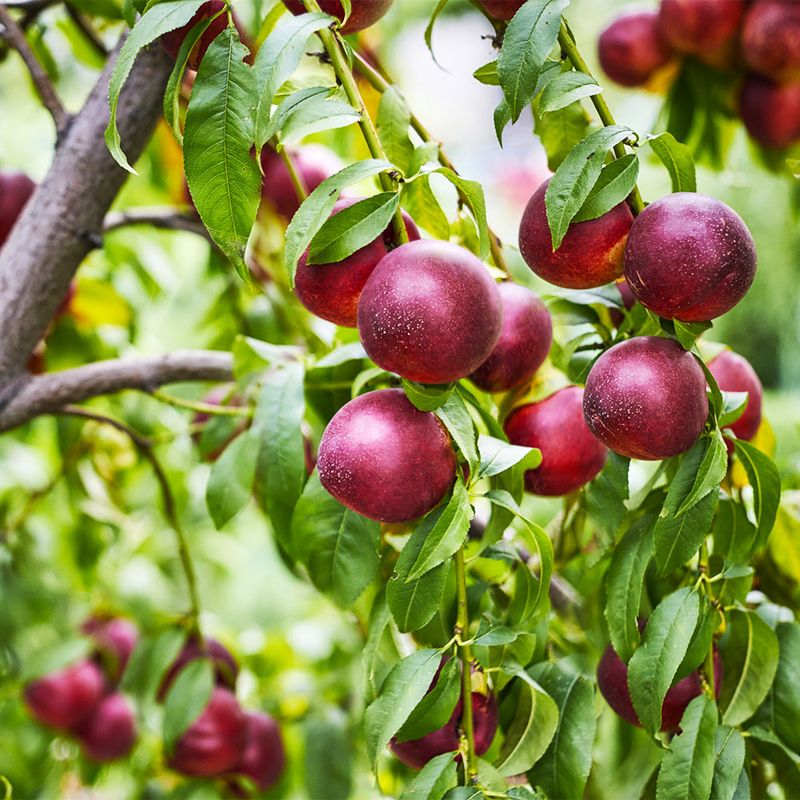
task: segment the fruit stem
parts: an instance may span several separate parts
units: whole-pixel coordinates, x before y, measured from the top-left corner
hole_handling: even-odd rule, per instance
[[[393,87],[392,83],[386,79],[382,73],[386,71],[376,69],[359,53],[354,51],[353,55],[355,67],[371,86],[380,93],[384,93]],[[432,143],[437,145],[437,152],[439,164],[457,174],[459,173],[442,148],[441,143],[434,139],[432,135],[417,116],[409,109],[411,127],[425,143]],[[499,236],[489,228],[489,238],[491,255],[495,265],[506,274],[510,274],[502,249],[502,242]],[[462,189],[457,189],[460,204],[467,204],[468,200]]]
[[[301,173],[297,169],[293,159],[291,155],[285,147],[280,147],[279,154],[287,170],[298,200],[301,203],[308,197],[309,191]]]
[[[477,770],[475,748],[474,726],[471,697],[472,693],[472,654],[470,645],[464,642],[461,637],[468,630],[469,622],[467,599],[466,569],[464,551],[462,546],[455,555],[455,565],[457,596],[457,614],[455,634],[460,656],[462,668],[462,718],[461,722],[463,734],[466,739],[467,746],[465,770],[469,783],[474,783],[477,778]]]
[[[558,36],[558,41],[562,51],[575,69],[597,82],[587,64],[579,52],[577,45],[566,21],[562,18],[561,24]],[[593,95],[590,99],[600,119],[604,126],[613,126],[617,124],[615,119],[602,93]],[[644,210],[645,206],[640,192],[636,184],[633,189],[627,201],[635,217]],[[613,149],[615,157],[619,159],[626,155],[625,143],[618,143]]]
[[[329,28],[323,28],[317,32],[327,53],[337,79],[343,88],[351,106],[359,113],[359,124],[363,137],[372,157],[379,160],[389,161],[381,143],[374,124],[369,115],[351,69],[341,41],[337,33]],[[410,241],[399,204],[393,218],[393,230],[395,242],[399,245]],[[384,191],[399,191],[389,174],[381,173],[379,178]],[[317,0],[303,0],[306,11],[321,13],[321,9]]]

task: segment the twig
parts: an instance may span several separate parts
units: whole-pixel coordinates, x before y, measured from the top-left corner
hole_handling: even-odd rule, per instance
[[[467,783],[474,783],[477,777],[477,768],[475,748],[474,723],[472,709],[472,654],[470,645],[461,638],[468,635],[467,630],[469,625],[465,560],[463,547],[457,551],[455,558],[455,565],[457,600],[457,617],[455,629],[455,636],[461,660],[462,678],[462,727],[467,746],[465,762],[465,770],[467,777]]]
[[[53,118],[56,128],[57,134],[62,135],[69,123],[70,117],[63,106],[49,77],[30,47],[25,36],[24,32],[11,15],[4,4],[0,4],[0,22],[4,26],[1,34],[11,46],[18,52],[29,72],[42,102]]]
[[[100,56],[104,58],[108,56],[109,51],[94,29],[86,19],[70,2],[65,2],[67,13],[90,45]]]
[[[231,405],[218,405],[209,403],[193,401],[171,395],[160,390],[154,390],[151,395],[156,399],[173,406],[193,411],[199,414],[205,414],[211,416],[238,416],[251,418],[254,412],[249,408]]]
[[[111,211],[106,217],[103,224],[103,233],[108,233],[125,227],[136,226],[148,226],[166,230],[183,230],[202,236],[213,243],[209,233],[198,216],[185,213],[178,213],[173,208],[134,208],[121,211]]]

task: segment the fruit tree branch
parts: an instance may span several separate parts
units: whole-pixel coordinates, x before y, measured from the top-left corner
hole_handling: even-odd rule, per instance
[[[83,107],[74,118],[57,148],[50,168],[18,219],[0,253],[0,409],[15,383],[24,379],[24,369],[29,357],[56,312],[81,261],[98,243],[105,215],[128,175],[112,158],[105,145],[104,132],[109,117],[108,100],[110,75],[121,43],[121,39]],[[117,121],[125,152],[134,160],[141,154],[161,113],[163,92],[173,63],[160,46],[155,45],[139,53],[121,96]]]
[[[4,4],[0,4],[0,22],[3,28],[0,34],[19,54],[30,74],[37,91],[44,105],[53,118],[56,128],[57,134],[61,135],[69,124],[70,118],[62,104],[54,87],[49,77],[27,42],[24,31],[13,18]]]
[[[219,382],[233,380],[232,356],[224,351],[177,351],[164,355],[102,361],[63,371],[19,378],[13,386],[16,391],[0,410],[0,432],[16,427],[41,414],[58,413],[65,406],[103,395],[112,394],[129,388],[148,392],[166,384],[191,381],[208,381]]]

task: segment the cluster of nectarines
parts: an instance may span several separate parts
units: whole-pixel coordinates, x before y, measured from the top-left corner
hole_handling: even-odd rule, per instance
[[[693,57],[716,69],[724,70],[741,76],[738,107],[741,118],[752,139],[767,148],[784,149],[800,140],[800,4],[778,0],[758,0],[748,3],[737,0],[662,0],[658,11],[636,11],[623,14],[608,26],[599,39],[599,60],[606,74],[622,86],[655,87],[669,73],[677,57]]]

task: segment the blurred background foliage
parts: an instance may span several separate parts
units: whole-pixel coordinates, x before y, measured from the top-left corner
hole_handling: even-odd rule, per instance
[[[132,616],[143,630],[155,630],[177,619],[185,607],[185,588],[172,532],[162,514],[157,484],[126,436],[104,425],[45,417],[0,438],[0,773],[10,780],[16,797],[76,796],[85,783],[102,797],[214,797],[210,784],[185,782],[161,767],[159,711],[140,708],[142,736],[130,760],[98,770],[82,762],[74,745],[31,722],[21,702],[21,682],[61,646],[69,645],[83,619],[97,609]],[[281,562],[264,517],[253,504],[221,531],[215,530],[203,501],[208,472],[191,437],[191,412],[130,392],[92,404],[157,440],[198,568],[204,631],[226,643],[244,665],[238,692],[245,706],[267,710],[281,721],[290,758],[288,773],[270,797],[375,797],[357,728],[362,708],[360,665],[363,634],[355,617],[345,617]],[[298,325],[309,327],[324,341],[331,339],[331,326],[310,316],[269,282],[260,293],[249,293],[200,236],[135,227],[112,232],[81,267],[71,313],[54,322],[44,355],[47,369],[55,370],[104,358],[190,347],[230,348],[237,333],[280,343],[297,341]],[[426,48],[423,35],[433,0],[396,0],[390,13],[363,37],[381,55],[417,115],[442,142],[462,174],[485,185],[491,225],[504,237],[515,277],[546,294],[515,251],[517,224],[526,200],[546,174],[546,160],[528,116],[506,132],[504,149],[497,144],[491,121],[501,90],[475,82],[472,71],[492,58],[491,27],[465,0],[451,0],[435,26],[432,39],[439,67]],[[767,389],[765,411],[775,433],[785,489],[800,489],[800,292],[800,233],[791,180],[758,167],[740,125],[731,124],[729,157],[721,173],[699,165],[698,189],[730,204],[747,221],[758,247],[759,269],[753,289],[731,313],[715,323],[711,338],[730,345],[753,363]],[[38,180],[48,168],[54,142],[51,120],[37,101],[18,57],[6,53],[0,68],[0,168],[20,168]],[[79,108],[103,63],[60,6],[41,14],[30,35],[71,111]],[[636,798],[655,758],[645,735],[603,710],[588,797]],[[116,206],[185,205],[181,153],[168,128],[162,124]],[[554,633],[573,645],[575,666],[592,673],[604,640],[598,610],[582,609],[574,620],[554,624]],[[662,96],[618,89],[600,77],[617,119],[643,133],[657,128]],[[573,0],[568,14],[579,43],[594,69],[596,36],[626,2]],[[781,566],[789,595],[796,595],[800,576],[799,523],[783,510],[774,539],[790,543]],[[256,254],[270,273],[282,238],[278,225],[265,210]],[[345,158],[364,158],[363,144],[352,127],[316,136]],[[639,180],[643,196],[650,201],[670,191],[666,171],[644,158]],[[235,12],[254,35],[272,0],[235,0]],[[381,768],[381,791],[393,796],[404,768],[388,758]],[[528,508],[538,521],[548,523],[559,503],[538,499]],[[593,594],[590,570],[568,576],[580,593]],[[115,40],[120,23],[96,21],[107,45]],[[91,14],[93,0],[74,3]],[[374,111],[378,98],[362,87]],[[122,1],[101,0],[112,12]],[[200,398],[200,386],[185,395]]]

